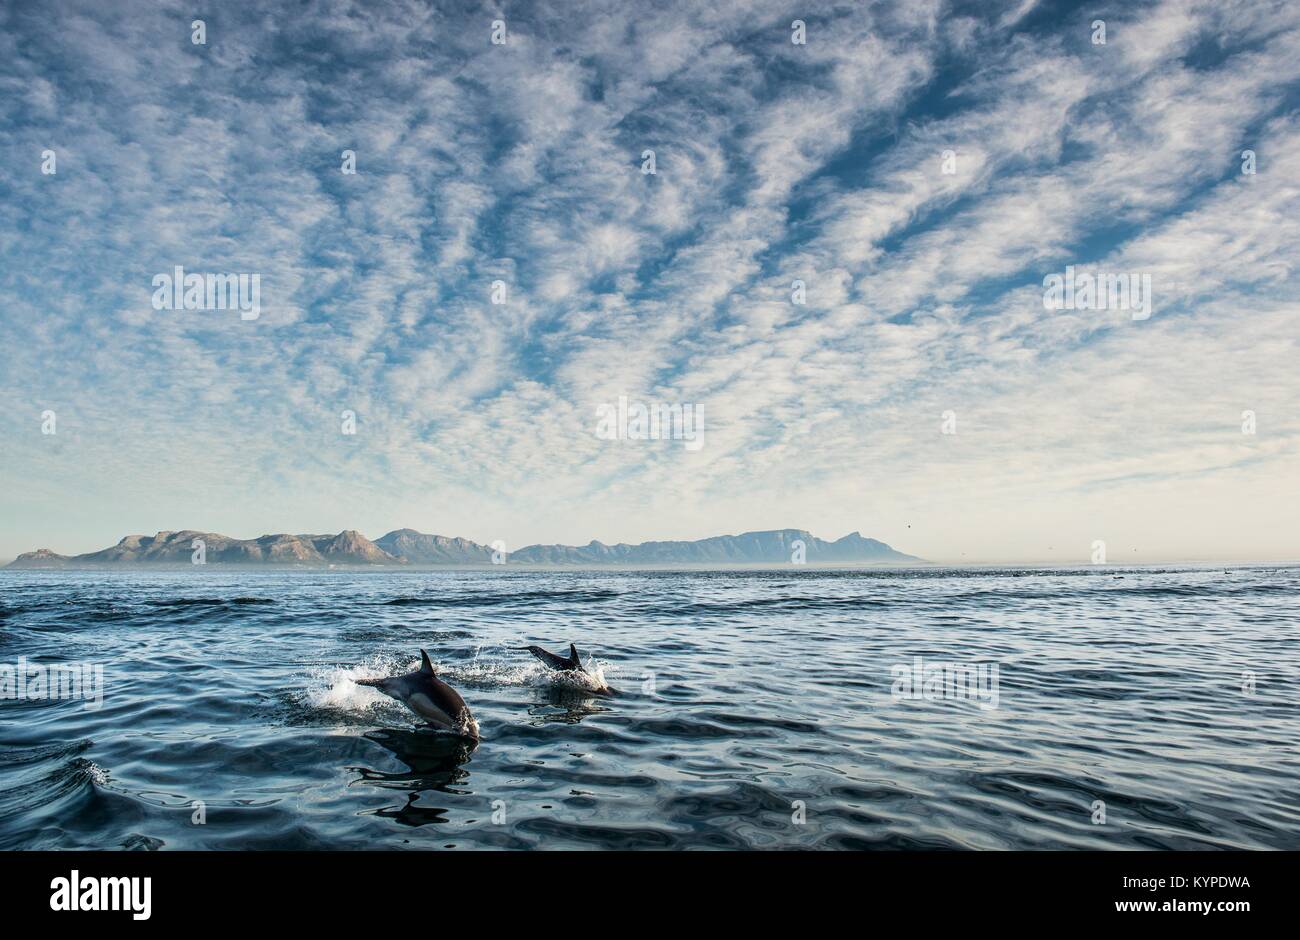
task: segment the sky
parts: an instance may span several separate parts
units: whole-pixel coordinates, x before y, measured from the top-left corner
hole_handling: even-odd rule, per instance
[[[45,546],[65,554],[99,549],[128,534],[195,528],[238,537],[357,529],[374,539],[395,527],[504,543],[673,540],[791,526],[831,540],[855,530],[932,561],[1087,563],[1102,540],[1110,563],[1300,559],[1300,5],[1290,2],[1000,3],[580,2],[485,5],[403,2],[188,3],[0,2],[0,559]],[[157,308],[154,279],[175,270],[258,275],[259,311]],[[702,429],[697,442],[599,434],[597,412],[619,401],[692,406]],[[1045,285],[1068,270],[1150,284],[1148,316],[1113,302],[1048,307]]]

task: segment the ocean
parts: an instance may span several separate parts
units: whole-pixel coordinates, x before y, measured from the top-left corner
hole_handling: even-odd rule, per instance
[[[211,566],[189,570],[0,571],[0,847],[7,849],[1300,849],[1299,567],[1240,567],[650,571],[237,571]],[[422,647],[473,709],[483,735],[477,744],[421,728],[413,713],[353,680],[415,669]],[[561,683],[519,645],[564,651],[570,641],[619,694],[590,698]]]

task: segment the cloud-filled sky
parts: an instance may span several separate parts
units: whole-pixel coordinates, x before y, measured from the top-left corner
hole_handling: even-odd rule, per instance
[[[193,3],[0,3],[0,559],[42,546],[69,553],[102,548],[126,534],[191,527],[236,536],[357,529],[374,538],[397,526],[508,544],[686,538],[790,526],[834,539],[854,529],[929,560],[1087,562],[1098,538],[1112,561],[1300,558],[1300,6],[1292,2],[1012,3],[569,2],[486,5],[405,2]],[[154,309],[153,278],[180,265],[190,272],[259,274],[261,312]],[[1044,278],[1067,269],[1151,278],[1151,317],[1113,309],[1044,309]],[[599,438],[596,409],[619,399],[700,407],[704,443]],[[356,413],[356,434],[343,434],[342,412]]]

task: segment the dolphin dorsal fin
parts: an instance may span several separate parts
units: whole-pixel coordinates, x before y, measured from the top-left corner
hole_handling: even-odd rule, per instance
[[[575,669],[580,667],[581,663],[580,657],[575,645],[571,642],[570,647],[570,659]]]
[[[426,674],[433,675],[435,671],[429,658],[427,653],[421,648],[421,666],[419,671]]]

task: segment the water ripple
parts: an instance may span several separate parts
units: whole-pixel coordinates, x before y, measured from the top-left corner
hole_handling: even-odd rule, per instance
[[[213,849],[435,848],[1168,849],[1300,848],[1300,762],[1294,752],[1300,673],[1295,567],[529,572],[224,572],[213,566],[198,572],[0,572],[0,663],[91,663],[103,666],[103,702],[0,699],[0,848]],[[472,705],[484,735],[477,746],[421,728],[404,708],[356,681],[414,668],[422,647]],[[621,694],[605,699],[565,685],[516,646],[533,642],[561,650],[572,640]],[[918,660],[932,666],[997,667],[996,701],[946,692],[942,670],[935,694],[898,692]]]

